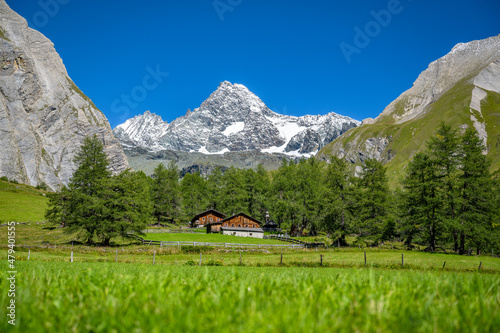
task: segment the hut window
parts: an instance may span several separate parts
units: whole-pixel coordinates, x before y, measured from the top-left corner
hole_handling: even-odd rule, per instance
[[[232,224],[232,227],[236,226],[234,225],[236,224]]]
[[[202,218],[202,221],[205,221],[205,218]]]
[[[213,218],[210,218],[211,223],[213,220]]]

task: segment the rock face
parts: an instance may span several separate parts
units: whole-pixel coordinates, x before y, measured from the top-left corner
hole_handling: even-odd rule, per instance
[[[114,137],[106,117],[95,106],[89,98],[82,93],[69,77],[61,59],[55,50],[52,42],[40,33],[29,28],[26,21],[8,7],[4,0],[0,0],[0,51],[1,55],[0,80],[0,175],[31,185],[45,183],[53,189],[57,189],[63,184],[67,184],[75,168],[73,158],[86,136],[96,134],[103,142],[113,171],[118,172],[128,168],[128,162],[120,144]]]
[[[148,111],[144,114],[128,120],[114,129],[115,135],[125,148],[143,148],[150,151],[168,150],[209,154],[222,154],[226,152],[237,152],[255,150],[265,153],[282,153],[293,156],[310,156],[348,130],[359,125],[359,121],[332,113],[321,116],[309,116],[297,117],[281,115],[270,110],[260,99],[241,84],[235,84],[225,81],[218,88],[200,107],[173,121],[169,124],[156,115]]]
[[[426,71],[421,73],[411,88],[402,94],[393,102],[374,120],[368,119],[360,126],[343,135],[322,150],[318,156],[325,158],[330,154],[345,158],[353,163],[362,163],[365,158],[375,158],[387,164],[389,172],[403,176],[402,171],[415,153],[424,149],[425,144],[442,121],[456,128],[465,128],[473,125],[483,139],[493,163],[493,170],[500,166],[500,35],[486,39],[458,44],[445,56],[431,63]]]
[[[391,116],[398,123],[402,123],[415,118],[425,113],[429,105],[439,99],[443,94],[451,89],[461,81],[467,78],[478,76],[478,74],[491,64],[500,58],[500,35],[487,39],[458,44],[445,56],[433,62],[429,65],[428,69],[421,73],[411,88],[405,92],[400,96],[385,109],[376,120],[376,121],[386,116]],[[489,75],[488,79],[498,80],[498,77]]]

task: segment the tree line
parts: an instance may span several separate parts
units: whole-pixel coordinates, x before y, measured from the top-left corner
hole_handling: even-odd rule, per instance
[[[267,210],[280,227],[294,236],[324,232],[338,245],[347,245],[346,237],[353,237],[355,244],[378,243],[394,240],[404,241],[410,249],[416,243],[432,252],[446,248],[464,254],[471,249],[480,252],[500,249],[500,185],[497,175],[490,174],[490,162],[484,153],[485,148],[476,131],[472,127],[462,133],[443,123],[427,144],[424,152],[415,154],[406,168],[406,177],[394,190],[390,189],[385,167],[376,159],[366,159],[358,172],[353,172],[346,161],[335,157],[322,161],[313,157],[296,162],[284,160],[278,170],[268,172],[260,164],[255,170],[230,168],[224,171],[217,169],[206,178],[199,173],[187,174],[181,179],[179,171],[173,162],[166,166],[159,164],[150,178],[142,172],[127,171],[112,177],[107,169],[107,161],[99,140],[94,137],[86,140],[75,160],[79,166],[69,184],[58,193],[51,195],[47,218],[73,230],[78,230],[86,240],[97,239],[106,245],[113,236],[128,236],[131,231],[138,232],[153,223],[160,225],[168,223],[185,224],[195,215],[207,209],[214,209],[229,215],[244,212],[264,222]]]

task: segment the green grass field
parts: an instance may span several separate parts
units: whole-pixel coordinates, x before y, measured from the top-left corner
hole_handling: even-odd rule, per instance
[[[500,328],[500,280],[497,275],[473,273],[451,273],[362,269],[243,267],[200,267],[105,263],[21,262],[17,261],[16,298],[17,326],[7,325],[6,306],[1,307],[0,332],[249,332],[497,332]],[[0,265],[0,288],[6,291],[6,263],[4,259]],[[6,304],[10,300],[4,291],[0,296],[1,304]]]
[[[198,234],[190,233],[147,233],[143,238],[148,240],[169,241],[177,241],[200,242],[225,243],[257,244],[280,244],[282,245],[287,243],[280,241],[269,239],[260,239],[248,237],[240,237],[218,234],[210,234],[202,233]]]
[[[498,332],[500,328],[500,259],[489,256],[462,256],[442,253],[432,254],[415,251],[404,251],[404,266],[401,265],[401,251],[384,248],[275,249],[241,249],[182,246],[154,247],[119,239],[109,248],[88,246],[77,242],[72,246],[73,235],[38,224],[16,225],[16,305],[16,327],[7,324],[8,278],[7,227],[0,227],[0,238],[6,240],[0,251],[0,315],[0,332],[274,332],[484,332]],[[196,237],[222,236],[214,234],[150,234],[161,238],[165,236],[192,240]],[[365,250],[367,258],[366,267],[363,260]]]
[[[44,196],[47,192],[33,188],[35,187],[19,184],[15,184],[4,181],[0,181],[0,221],[15,221],[19,222],[32,221],[43,221],[48,198]]]

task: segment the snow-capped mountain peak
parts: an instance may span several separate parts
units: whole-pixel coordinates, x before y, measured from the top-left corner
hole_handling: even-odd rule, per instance
[[[232,84],[225,80],[219,86],[200,107],[173,121],[169,124],[153,113],[148,112],[130,119],[115,128],[115,134],[125,147],[141,147],[152,151],[165,150],[171,150],[191,152],[199,152],[207,154],[218,154],[230,151],[258,150],[264,152],[277,152],[300,156],[309,156],[314,154],[321,148],[352,127],[358,126],[360,122],[347,117],[338,115],[332,112],[325,115],[296,117],[278,114],[269,109],[262,100],[241,84]]]

